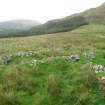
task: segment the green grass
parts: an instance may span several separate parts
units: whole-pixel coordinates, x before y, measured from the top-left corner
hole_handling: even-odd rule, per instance
[[[75,30],[70,32],[60,33],[42,36],[30,37],[12,38],[8,38],[0,39],[0,55],[1,59],[4,55],[8,55],[12,54],[12,61],[10,64],[6,65],[0,63],[0,105],[104,105],[105,103],[105,97],[104,80],[103,83],[102,83],[97,80],[97,76],[103,76],[104,74],[105,73],[95,75],[95,74],[91,69],[90,65],[93,64],[101,64],[105,66],[105,30],[104,31],[105,27],[104,25],[89,25],[78,28],[77,30]],[[19,57],[15,56],[18,51],[33,51],[37,54],[36,55],[31,57]],[[68,56],[72,54],[79,54],[81,59],[77,62],[72,62],[65,60],[65,56]],[[84,53],[91,53],[89,52],[94,52],[96,57],[92,60],[88,60],[84,55]],[[39,62],[36,64],[31,65],[31,61],[35,59],[43,61],[44,62]]]

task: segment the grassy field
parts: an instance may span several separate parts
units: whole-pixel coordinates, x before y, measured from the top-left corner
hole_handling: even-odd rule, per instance
[[[84,26],[77,29],[73,31],[69,32],[53,34],[29,37],[13,38],[8,38],[0,39],[0,59],[1,57],[0,64],[0,105],[105,105],[105,85],[104,81],[98,81],[98,79],[97,79],[99,75],[105,75],[105,73],[100,74],[96,75],[95,74],[91,69],[91,65],[94,64],[100,64],[105,66],[105,26],[103,25],[94,25],[90,25]],[[72,54],[76,54],[80,55],[80,59],[78,62],[74,62],[65,60],[66,57],[72,55]],[[2,64],[2,57],[6,56],[11,56],[11,60],[12,61],[7,64]],[[25,55],[23,56],[18,56],[16,55],[20,52],[29,52],[30,50],[33,54],[30,56]],[[96,54],[94,59],[87,59],[84,54],[86,53],[88,54],[92,53]]]

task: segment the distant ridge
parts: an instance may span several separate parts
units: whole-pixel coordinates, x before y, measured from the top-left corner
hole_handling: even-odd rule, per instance
[[[33,20],[24,20],[20,19],[22,20],[13,20],[2,22],[0,22],[0,28],[11,29],[16,29],[21,30],[25,29],[25,30],[29,29],[34,26],[36,26],[42,24],[38,22]]]
[[[24,36],[36,35],[45,34],[49,34],[53,33],[64,32],[68,31],[73,30],[81,26],[91,24],[101,24],[105,25],[105,4],[104,2],[101,6],[94,8],[92,8],[81,13],[74,14],[70,16],[64,17],[66,18],[52,20],[45,23],[46,24],[41,24],[36,22],[34,23],[33,21],[29,22],[30,21],[23,22],[23,20],[19,22],[20,21],[16,21],[15,23],[18,24],[18,22],[20,26],[18,27],[18,25],[13,25],[11,24],[15,24],[13,23],[15,22],[9,22],[10,23],[6,29],[5,27],[4,33],[2,33],[2,29],[1,26],[3,26],[2,24],[0,27],[0,37],[7,37]],[[14,26],[14,30],[13,28],[13,26],[11,30],[10,27],[11,29],[10,25]],[[8,21],[6,24],[4,23],[3,22],[4,26],[8,23]],[[30,25],[29,23],[31,23],[31,27]],[[21,25],[22,28],[20,28]],[[21,31],[16,31],[19,30]],[[10,30],[8,30],[9,28]]]
[[[13,20],[2,22],[0,22],[0,36],[5,36],[3,37],[8,36],[10,35],[8,34],[14,34],[19,32],[28,30],[32,28],[33,27],[35,27],[41,24],[42,23],[32,20],[26,20],[23,19],[19,20]]]

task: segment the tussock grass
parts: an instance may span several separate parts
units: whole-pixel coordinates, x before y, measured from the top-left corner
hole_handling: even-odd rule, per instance
[[[104,76],[105,74],[101,74],[95,75],[95,74],[91,69],[90,65],[93,64],[100,64],[105,65],[105,40],[104,35],[105,31],[104,30],[105,26],[103,25],[88,25],[79,28],[76,30],[69,32],[62,33],[52,34],[41,36],[32,37],[10,38],[0,39],[0,58],[1,58],[6,55],[13,55],[12,58],[12,62],[6,65],[1,63],[0,64],[0,105],[103,105],[105,104],[104,93],[104,80],[102,84],[101,82],[97,80],[97,76]],[[34,51],[36,52],[36,56],[30,57],[20,57],[15,56],[16,53],[21,51],[25,52],[30,51]],[[68,61],[64,58],[72,54],[78,54],[80,55],[80,59],[78,62],[74,62]],[[92,52],[96,53],[95,54],[95,58],[90,60],[85,57],[84,53],[90,53]],[[44,62],[40,62],[32,64],[30,63],[34,60],[39,60]]]

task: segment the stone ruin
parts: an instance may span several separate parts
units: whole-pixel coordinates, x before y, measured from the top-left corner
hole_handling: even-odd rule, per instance
[[[6,65],[10,63],[11,61],[12,63],[12,56],[6,56],[8,55],[4,56],[1,58],[3,64],[7,64]]]
[[[96,72],[95,73],[101,72],[105,71],[105,67],[102,65],[93,65],[92,69]]]
[[[32,51],[28,51],[26,52],[19,52],[15,55],[18,57],[28,57],[36,55],[34,54],[36,53]]]
[[[90,52],[86,53],[85,51],[84,55],[86,59],[90,61],[94,59],[95,59],[96,56],[94,52]]]
[[[96,74],[100,72],[105,72],[105,66],[101,65],[93,65],[92,68]],[[105,76],[99,76],[97,79],[102,81],[105,80]]]
[[[80,60],[80,56],[76,54],[74,55],[69,56],[68,55],[67,60],[72,61],[79,61]]]

